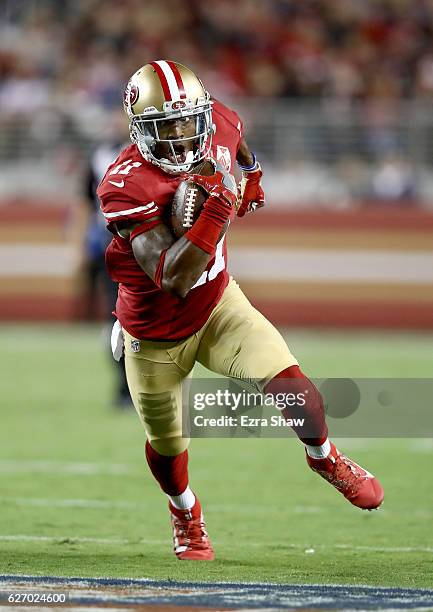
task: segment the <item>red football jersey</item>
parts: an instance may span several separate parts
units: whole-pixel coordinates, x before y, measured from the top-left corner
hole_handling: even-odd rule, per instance
[[[197,282],[185,298],[179,298],[161,290],[141,268],[135,259],[130,241],[115,234],[106,252],[106,264],[112,280],[119,283],[118,296],[115,313],[121,324],[131,335],[140,339],[163,340],[176,340],[188,337],[202,327],[221,297],[228,282],[226,243],[224,237],[218,244],[214,256]],[[168,218],[174,194],[182,178],[178,175],[168,174],[142,157],[135,144],[124,148],[114,163],[110,165],[97,190],[108,228],[114,232],[112,224],[124,220],[139,222],[158,215]],[[216,127],[211,150],[212,157],[233,173],[233,167],[242,133],[242,123],[237,114],[219,102],[214,100],[213,111],[213,121]]]

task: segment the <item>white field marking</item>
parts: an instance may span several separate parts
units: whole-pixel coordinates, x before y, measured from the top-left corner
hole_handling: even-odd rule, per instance
[[[8,497],[0,496],[0,503],[9,503],[20,506],[63,507],[70,507],[86,509],[102,509],[113,510],[117,509],[136,510],[142,510],[149,509],[150,505],[145,503],[126,501],[111,501],[91,499],[66,499],[32,498]]]
[[[135,464],[97,463],[50,461],[44,460],[0,460],[0,473],[26,473],[31,472],[61,474],[96,475],[102,474],[120,476],[118,475],[136,474],[140,473]]]
[[[433,511],[426,509],[411,510],[410,512],[402,511],[393,508],[392,510],[381,507],[378,511],[371,514],[376,519],[388,519],[392,517],[398,517],[415,518],[421,520],[430,520],[433,516]],[[295,514],[317,514],[330,512],[330,508],[326,506],[298,505],[291,507],[285,507],[285,512]],[[232,514],[245,514],[245,505],[241,504],[229,504],[221,505],[207,504],[205,509],[209,512],[218,512]],[[269,515],[276,514],[281,514],[281,510],[277,507],[271,508],[265,505],[256,505],[248,504],[248,509],[257,514]],[[360,512],[355,507],[351,507],[354,512]]]
[[[356,250],[340,250],[272,249],[255,249],[238,247],[231,250],[230,259],[232,275],[242,280],[294,280],[322,282],[341,281],[352,283],[363,281],[374,283],[388,283],[403,282],[409,284],[424,282],[433,282],[433,254],[428,251],[415,253],[402,251]],[[251,261],[256,263],[251,267]]]
[[[37,585],[55,588],[59,588],[69,580],[68,589],[79,589],[81,594],[84,587],[87,593],[101,594],[99,586],[118,589],[119,585],[106,582],[111,579],[107,577],[46,576],[42,582],[39,576],[25,574],[13,575],[5,574],[0,576],[0,585],[4,590],[10,584],[22,590]],[[245,587],[264,587],[268,590],[272,587],[285,589],[292,587],[296,589],[306,587],[313,587],[339,589],[343,591],[355,589],[364,589],[377,592],[383,591],[408,590],[404,587],[398,587],[386,585],[378,585],[374,586],[362,583],[356,585],[337,583],[324,583],[298,584],[267,582],[239,581],[235,583],[225,580],[218,580],[218,585],[228,586],[230,590]],[[148,578],[124,577],[112,577],[111,580],[121,582],[120,586],[133,587],[154,587],[159,588],[163,580]],[[188,592],[200,592],[203,588],[207,591],[214,590],[216,585],[211,582],[205,582],[192,586],[185,582]],[[431,591],[425,587],[420,587],[421,591]],[[182,590],[182,584],[175,589]],[[265,612],[268,608],[259,608]],[[389,612],[394,612],[389,608],[385,608]],[[104,592],[110,592],[106,588]],[[411,608],[412,611],[418,608]],[[257,611],[257,607],[252,610]]]
[[[137,502],[125,500],[116,501],[106,500],[72,498],[73,499],[55,498],[7,497],[2,496],[0,499],[0,504],[12,504],[24,507],[71,507],[79,509],[115,510],[147,510],[154,505],[144,502]],[[245,510],[245,506],[241,504],[232,504],[220,505],[208,504],[206,507],[209,512],[235,514],[244,514]],[[303,505],[297,505],[285,510],[293,514],[319,514],[327,512],[329,509],[323,506]],[[408,513],[399,511],[394,509],[392,510],[381,508],[379,512],[375,514],[375,518],[383,519],[387,519],[391,517],[407,517]],[[279,508],[270,508],[264,505],[248,505],[249,509],[257,514],[269,515],[272,514],[280,514]],[[433,511],[425,509],[419,509],[410,512],[410,517],[420,520],[431,520],[433,517]]]
[[[142,538],[135,540],[123,538],[105,538],[85,537],[63,536],[45,536],[23,535],[18,534],[14,535],[0,535],[0,541],[20,541],[49,542],[58,543],[67,542],[72,544],[77,543],[85,543],[114,545],[125,544],[166,545],[169,539],[160,540],[154,539]],[[333,549],[342,550],[368,552],[401,553],[423,553],[433,554],[433,547],[389,547],[337,544],[332,545],[314,545],[317,550],[329,550]],[[238,540],[237,544],[241,547],[264,547],[268,546],[275,547],[278,542],[251,542]],[[308,548],[308,544],[286,544],[279,542],[279,548],[286,548],[304,550]],[[216,539],[221,544],[228,544],[232,541],[221,539]]]
[[[372,439],[350,438],[336,438],[332,437],[332,440],[337,447],[339,449],[343,452],[348,449],[351,450],[367,450],[375,447],[379,447],[383,445],[383,441],[380,439]]]
[[[7,503],[20,506],[41,507],[70,507],[86,509],[105,509],[109,510],[122,509],[145,510],[150,508],[152,504],[128,501],[117,501],[90,499],[79,499],[50,498],[10,497],[0,496],[0,503]],[[226,505],[218,505],[208,504],[206,507],[209,512],[226,512],[231,514],[236,513],[243,514],[245,511],[245,506],[241,504],[237,505],[230,504]],[[315,514],[325,512],[327,508],[315,506],[295,506],[290,510],[296,514]],[[256,513],[261,513],[265,515],[272,513],[280,513],[280,510],[276,508],[272,509],[266,506],[255,506],[249,505],[248,508]]]
[[[47,536],[25,535],[18,534],[16,535],[0,535],[0,541],[16,541],[53,542],[58,542],[67,541],[79,543],[81,542],[86,543],[97,543],[112,544],[116,545],[129,543],[129,541],[125,539],[115,538],[104,538],[82,537],[58,536]]]
[[[433,438],[425,438],[421,439],[411,440],[409,444],[409,451],[416,453],[426,453],[428,454],[433,453]]]
[[[113,545],[137,544],[152,545],[165,545],[170,539],[159,540],[155,539],[139,538],[135,540],[123,538],[105,538],[87,537],[65,536],[43,536],[18,534],[16,535],[0,535],[0,541],[25,542],[40,542],[63,543],[79,544],[80,543],[102,544]]]
[[[374,449],[389,449],[389,443],[395,447],[395,443],[399,444],[402,452],[407,453],[424,453],[428,454],[433,453],[433,438],[400,438],[386,439],[386,440],[379,438],[370,439],[352,438],[332,438],[338,449],[343,452],[355,450],[360,451]]]
[[[320,507],[316,506],[302,505],[297,505],[292,508],[293,512],[297,514],[314,514],[323,513],[325,509],[321,505]]]
[[[347,550],[353,550],[371,552],[376,552],[397,553],[399,552],[404,553],[423,552],[433,554],[433,547],[391,547],[369,546],[356,545],[356,546],[341,544],[335,544],[332,548]]]
[[[221,512],[231,514],[245,514],[245,504],[211,504],[206,504],[206,511],[218,513]],[[299,506],[285,507],[285,511],[296,514],[303,514],[307,513],[312,514],[322,513],[326,511],[327,507],[311,506],[305,506],[297,505]],[[268,516],[270,514],[281,514],[281,510],[277,507],[273,507],[271,508],[265,504],[261,505],[252,504],[248,503],[248,509],[254,513],[261,514]]]

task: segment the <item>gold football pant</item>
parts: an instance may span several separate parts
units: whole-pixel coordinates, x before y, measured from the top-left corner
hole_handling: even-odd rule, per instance
[[[128,383],[133,402],[142,422],[151,446],[162,455],[178,455],[188,447],[189,439],[182,437],[182,383],[191,373],[196,361],[217,374],[254,382],[261,391],[273,377],[286,368],[298,364],[281,335],[269,321],[251,305],[235,281],[231,279],[221,299],[202,328],[196,333],[184,340],[175,342],[140,340],[131,346],[137,340],[124,330],[125,340],[125,364]]]

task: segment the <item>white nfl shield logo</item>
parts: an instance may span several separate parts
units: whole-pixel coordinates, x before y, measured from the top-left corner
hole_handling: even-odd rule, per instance
[[[231,157],[229,149],[225,146],[217,145],[217,149],[216,158],[219,163],[229,171],[231,170]]]
[[[140,350],[140,341],[138,340],[131,340],[131,348],[133,352],[139,352]]]

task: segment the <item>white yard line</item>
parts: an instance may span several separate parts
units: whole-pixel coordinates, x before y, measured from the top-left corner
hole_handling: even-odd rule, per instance
[[[115,475],[140,474],[139,466],[134,464],[79,462],[58,461],[36,460],[0,460],[0,473],[24,473],[28,472],[35,473],[71,474],[84,475]]]
[[[32,460],[2,459],[0,463],[0,473],[8,474],[25,473],[36,473],[81,475],[85,476],[102,475],[118,476],[129,475],[140,475],[145,468],[144,464],[138,463],[112,463],[42,460]],[[422,439],[400,439],[405,452],[433,454],[433,439],[424,438]],[[350,439],[338,439],[337,442],[340,448],[357,449],[366,450],[370,448],[379,448],[382,442],[381,440]],[[200,472],[200,467],[196,471]]]
[[[73,499],[57,498],[8,497],[0,496],[0,504],[10,504],[23,507],[51,507],[55,508],[68,507],[80,509],[113,510],[148,510],[154,507],[154,503],[123,500],[107,500],[72,498]],[[207,504],[207,511],[215,513],[244,514],[246,507],[242,504]],[[320,514],[328,511],[327,507],[310,505],[296,505],[287,509],[294,514]],[[382,508],[374,515],[380,519],[407,516],[407,512]],[[248,504],[250,511],[267,516],[281,512],[278,508],[270,508],[265,505],[254,505]],[[419,509],[411,511],[410,516],[421,520],[431,520],[433,516],[433,510]]]
[[[433,438],[423,438],[421,439],[417,439],[409,441],[409,451],[416,453],[424,453],[429,454],[433,453]]]
[[[25,541],[63,543],[85,543],[114,545],[129,544],[164,545],[170,542],[168,538],[164,540],[149,539],[129,540],[125,538],[105,538],[62,536],[44,536],[18,534],[14,535],[0,535],[0,541]],[[365,552],[382,552],[391,554],[396,553],[423,553],[433,554],[433,547],[404,547],[368,546],[344,544],[336,544],[332,545],[319,545],[315,546],[315,550],[328,550],[332,549]],[[275,546],[276,542],[242,542],[238,541],[238,545],[244,547],[258,547]],[[285,545],[280,543],[281,548],[297,549],[310,551],[313,550],[306,545],[294,544],[289,544]],[[228,543],[229,541],[219,540],[220,544]]]
[[[429,520],[433,519],[433,510],[425,509],[409,510],[411,512],[401,511],[395,508],[381,508],[373,513],[375,518],[388,519],[394,517],[408,517]],[[308,505],[297,505],[289,507],[285,507],[283,511],[295,514],[319,514],[329,512],[329,507],[324,505],[320,506]],[[211,512],[236,513],[245,515],[245,504],[211,504],[206,504],[206,511]],[[281,510],[278,506],[272,507],[264,505],[257,505],[248,503],[248,509],[252,512],[267,516],[274,514],[281,514]],[[352,507],[352,511],[360,513],[359,509]]]
[[[61,543],[59,542],[82,543],[89,543],[112,544],[117,545],[130,543],[130,540],[119,538],[102,538],[82,537],[60,536],[48,536],[26,535],[19,534],[15,535],[0,535],[0,541],[44,542]]]
[[[391,547],[369,546],[354,546],[342,544],[337,544],[333,545],[333,549],[334,548],[346,550],[353,550],[371,552],[381,552],[392,553],[403,552],[405,553],[422,552],[433,554],[433,547]]]
[[[144,510],[149,508],[151,504],[127,501],[112,501],[89,499],[67,499],[33,498],[7,497],[0,497],[0,503],[9,503],[20,506],[62,507],[70,507],[88,509],[124,509],[128,510],[133,509],[139,509]]]
[[[149,539],[141,538],[137,540],[132,540],[124,538],[106,538],[86,537],[64,536],[42,536],[17,534],[15,535],[0,535],[0,541],[33,542],[66,543],[72,544],[81,543],[103,544],[110,545],[140,544],[151,545],[159,545],[169,543],[169,539],[163,540]]]

